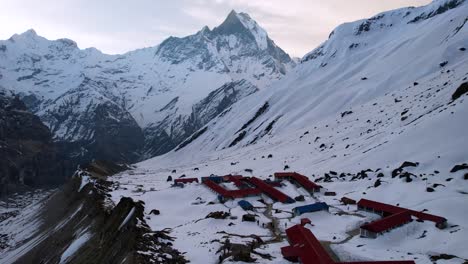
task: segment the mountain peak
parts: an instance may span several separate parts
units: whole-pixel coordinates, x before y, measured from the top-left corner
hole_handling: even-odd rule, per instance
[[[208,26],[204,26],[200,31],[200,33],[205,34],[211,32],[210,28]]]
[[[21,34],[23,36],[29,36],[34,37],[38,36],[35,30],[34,29],[30,29]]]
[[[21,40],[31,41],[35,42],[39,37],[34,29],[30,29],[20,34],[16,34],[12,35],[9,39],[10,41]]]
[[[224,21],[221,25],[216,28],[220,29],[218,28],[225,29],[236,29],[235,26],[242,26],[242,24],[238,16],[238,13],[234,10],[232,10],[228,15]],[[241,28],[236,28],[239,29]]]
[[[217,33],[225,35],[238,34],[246,34],[253,38],[256,42],[259,48],[263,50],[268,49],[268,36],[265,30],[258,25],[256,21],[251,18],[247,13],[238,13],[233,9],[222,24],[214,29],[213,31]]]
[[[33,38],[38,36],[35,30],[34,29],[30,29],[24,32],[19,34],[15,33],[15,34],[10,37],[12,38],[16,38],[20,37],[25,38]]]
[[[230,16],[237,16],[238,13],[233,9],[232,9],[228,15],[228,19]]]

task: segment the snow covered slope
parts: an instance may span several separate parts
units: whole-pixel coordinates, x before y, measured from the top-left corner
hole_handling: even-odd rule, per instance
[[[232,11],[223,23],[212,30],[206,27],[195,34],[184,38],[170,37],[158,46],[137,50],[121,55],[106,55],[95,49],[80,50],[72,40],[62,39],[51,41],[39,36],[32,30],[0,42],[0,84],[18,93],[33,111],[50,127],[58,141],[72,142],[72,155],[90,158],[100,157],[115,160],[133,161],[142,156],[138,152],[144,146],[145,156],[153,156],[169,151],[225,108],[254,91],[264,88],[281,77],[295,65],[288,55],[273,43],[265,31],[246,14]],[[232,85],[238,96],[226,95],[221,106],[207,101],[210,93],[228,84]],[[191,123],[191,117],[201,109],[210,115],[205,116],[201,122]],[[112,152],[102,147],[111,143],[116,147]],[[100,123],[108,123],[107,129],[101,129]],[[111,138],[111,142],[103,142],[105,138]]]
[[[195,263],[209,263],[217,260],[226,237],[234,243],[246,244],[256,240],[255,234],[263,241],[252,255],[261,263],[285,263],[279,247],[287,245],[284,236],[279,238],[261,225],[276,220],[281,230],[299,222],[301,217],[309,217],[315,226],[309,228],[334,254],[334,258],[342,260],[389,260],[412,259],[418,263],[466,263],[468,256],[464,246],[468,241],[467,213],[462,209],[468,202],[468,170],[453,171],[454,166],[468,162],[468,107],[467,103],[468,81],[468,1],[438,0],[424,7],[400,9],[382,13],[370,18],[339,26],[326,42],[304,57],[300,65],[266,90],[262,90],[236,103],[206,125],[174,151],[138,164],[136,170],[117,175],[120,186],[113,193],[113,200],[127,195],[143,201],[147,204],[148,223],[153,230],[169,228],[177,239],[173,244]],[[201,177],[211,175],[240,174],[268,179],[275,172],[284,170],[302,172],[338,196],[326,196],[322,193],[311,196],[301,188],[288,184],[277,188],[292,197],[304,194],[306,201],[288,205],[273,202],[263,195],[264,203],[258,201],[259,197],[248,198],[254,205],[260,224],[243,222],[239,219],[244,213],[237,204],[237,200],[219,204],[214,193],[201,184],[188,184],[184,189],[170,188],[167,177]],[[414,221],[373,240],[359,237],[358,227],[364,223],[375,220],[377,216],[359,211],[353,206],[344,206],[338,201],[343,195],[355,199],[366,198],[419,210],[427,210],[448,219],[448,228],[440,231],[431,223]],[[330,213],[312,213],[297,217],[289,215],[294,206],[316,202],[324,201],[331,205]],[[235,217],[224,220],[205,218],[212,211],[229,211]],[[418,162],[417,166],[404,169],[402,173],[394,172],[405,161]],[[161,209],[161,215],[149,215],[151,209]]]
[[[189,145],[184,153],[191,153],[197,151],[208,152],[230,148],[241,148],[257,143],[268,144],[282,136],[290,137],[292,133],[309,130],[312,135],[319,131],[330,130],[331,122],[344,127],[353,120],[366,129],[381,130],[386,133],[413,126],[427,115],[451,101],[450,96],[464,80],[467,70],[467,34],[466,19],[467,3],[463,1],[436,1],[427,6],[418,8],[405,8],[380,14],[372,18],[342,25],[338,27],[326,42],[303,58],[301,65],[271,87],[243,100],[223,115],[207,125],[207,132],[196,141]],[[438,15],[412,22],[416,18],[429,13],[453,2],[460,4]],[[369,123],[361,115],[371,116],[378,124]],[[168,155],[170,158],[183,156],[180,152]],[[352,115],[340,117],[345,111],[354,111]],[[319,128],[318,123],[328,123],[329,127]],[[407,119],[401,120],[400,114],[406,111]]]

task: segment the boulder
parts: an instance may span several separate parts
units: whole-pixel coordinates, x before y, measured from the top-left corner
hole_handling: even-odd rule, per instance
[[[297,201],[305,201],[305,197],[302,195],[300,195],[294,198],[296,202]]]
[[[205,218],[221,219],[225,219],[229,217],[230,215],[230,213],[229,212],[217,211],[216,212],[212,212],[208,214]]]
[[[154,210],[151,210],[150,214],[155,215],[160,215],[160,211],[156,209],[152,209]]]
[[[230,248],[230,252],[234,261],[239,262],[247,262],[247,263],[256,261],[251,256],[251,247],[247,245],[239,244],[231,244]]]
[[[347,205],[351,205],[349,204],[353,205],[356,204],[356,201],[347,197],[342,197],[340,201],[344,204]]]
[[[242,221],[245,222],[243,221],[252,222],[256,222],[256,215],[250,214],[244,214],[242,217]]]
[[[381,180],[379,179],[377,179],[374,184],[375,189],[376,188],[380,186],[381,184]]]
[[[468,82],[464,82],[466,83],[462,83],[453,94],[452,96],[452,100],[454,101],[461,97],[463,95],[468,93]]]
[[[468,164],[464,163],[462,164],[456,165],[449,171],[452,173],[454,173],[461,170],[467,170],[468,168]]]

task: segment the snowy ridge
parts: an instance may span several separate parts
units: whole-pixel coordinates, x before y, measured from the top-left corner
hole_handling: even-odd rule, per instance
[[[259,48],[263,50],[267,49],[268,45],[268,37],[267,32],[258,25],[248,14],[244,13],[238,13],[240,14],[236,14],[239,19],[244,26],[250,30],[250,31],[254,36],[256,41]]]

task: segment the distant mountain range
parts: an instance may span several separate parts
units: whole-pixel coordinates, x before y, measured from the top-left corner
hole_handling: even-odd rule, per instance
[[[0,85],[18,94],[30,110],[39,116],[52,132],[56,142],[64,147],[70,157],[78,163],[83,163],[96,158],[122,162],[133,162],[168,152],[216,116],[244,97],[263,89],[282,77],[295,66],[295,62],[269,38],[265,30],[246,14],[232,11],[221,25],[211,30],[207,26],[193,35],[182,38],[170,37],[158,46],[137,50],[120,55],[106,55],[93,48],[80,50],[74,41],[67,39],[51,41],[39,36],[32,30],[0,42]]]

